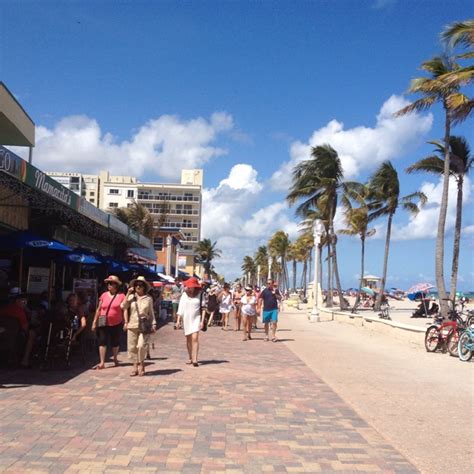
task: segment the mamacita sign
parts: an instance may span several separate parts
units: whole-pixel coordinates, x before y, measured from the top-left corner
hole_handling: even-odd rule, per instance
[[[27,173],[26,182],[36,188],[40,190],[64,204],[77,210],[77,196],[72,192],[39,170],[35,168],[33,170],[27,169],[32,173]],[[33,174],[34,180],[28,175]]]

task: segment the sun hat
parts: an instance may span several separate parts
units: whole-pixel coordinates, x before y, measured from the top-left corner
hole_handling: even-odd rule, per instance
[[[116,283],[119,285],[123,284],[122,283],[120,279],[116,276],[115,275],[111,275],[104,279],[104,283]]]
[[[130,287],[133,287],[139,282],[144,284],[146,288],[147,293],[151,288],[150,284],[146,281],[145,277],[141,276],[138,276],[138,277],[130,281]]]
[[[253,291],[253,289],[252,288],[248,286],[248,287],[245,288],[245,291]]]
[[[201,288],[201,285],[197,278],[193,277],[190,278],[184,282],[184,286],[187,288]]]

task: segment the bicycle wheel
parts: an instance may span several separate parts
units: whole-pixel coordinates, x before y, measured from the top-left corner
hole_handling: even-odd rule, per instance
[[[431,325],[427,330],[425,334],[425,347],[428,352],[434,352],[438,349],[440,341],[439,340],[439,330],[437,326],[435,325]]]
[[[451,330],[447,338],[447,348],[449,352],[450,355],[454,357],[458,357],[458,347],[460,332],[462,331],[458,330]]]
[[[467,331],[466,331],[459,336],[458,349],[458,355],[460,360],[465,361],[469,361],[472,357],[472,352],[469,348],[468,350],[468,345],[472,344],[471,334]]]

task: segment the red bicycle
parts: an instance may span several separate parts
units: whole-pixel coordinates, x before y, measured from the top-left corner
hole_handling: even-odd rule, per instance
[[[465,329],[466,323],[455,309],[454,301],[453,304],[453,309],[449,313],[449,319],[446,321],[441,318],[437,318],[435,324],[431,325],[426,331],[425,336],[425,347],[428,352],[434,352],[441,348],[445,353],[448,349],[451,355],[457,355],[457,346],[455,349],[454,344],[458,342],[459,329]]]

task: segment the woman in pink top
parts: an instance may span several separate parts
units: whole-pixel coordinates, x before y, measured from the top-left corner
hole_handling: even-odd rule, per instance
[[[111,345],[114,359],[114,365],[118,367],[118,356],[120,340],[120,335],[124,319],[121,305],[125,298],[124,294],[118,292],[121,282],[118,277],[111,275],[103,281],[107,284],[108,291],[104,292],[100,297],[98,307],[96,311],[92,326],[92,331],[96,330],[99,344],[99,352],[100,362],[95,369],[105,369],[105,359],[108,339]],[[105,325],[99,325],[99,319],[105,320]]]

